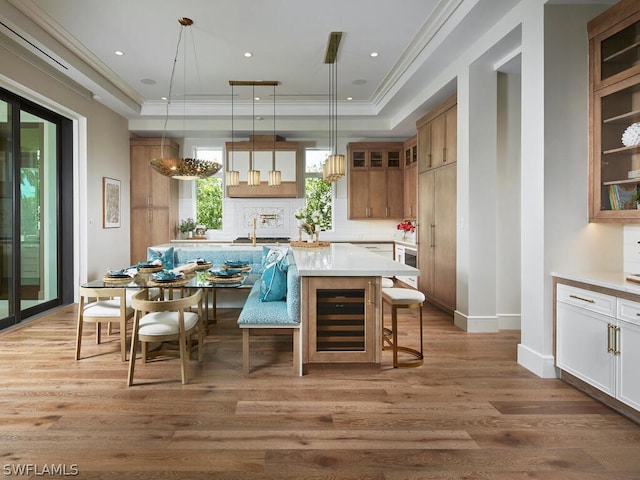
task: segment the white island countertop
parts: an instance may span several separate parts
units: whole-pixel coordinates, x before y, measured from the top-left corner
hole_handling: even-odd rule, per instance
[[[300,276],[355,276],[359,277],[368,276],[419,276],[419,270],[372,252],[365,248],[354,244],[346,243],[332,243],[328,247],[310,248],[299,247],[292,248],[298,271]]]
[[[628,277],[633,276],[640,281],[640,275],[620,272],[595,272],[569,273],[551,272],[552,277],[579,282],[623,292],[640,295],[640,283],[634,282],[627,280]]]

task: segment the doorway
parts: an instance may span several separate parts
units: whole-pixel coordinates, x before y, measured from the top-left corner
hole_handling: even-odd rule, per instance
[[[64,261],[71,258],[72,203],[71,174],[72,163],[71,148],[71,121],[4,90],[0,90],[0,200],[2,204],[0,220],[0,329],[14,325],[29,317],[63,304],[71,297],[65,288],[73,269]]]

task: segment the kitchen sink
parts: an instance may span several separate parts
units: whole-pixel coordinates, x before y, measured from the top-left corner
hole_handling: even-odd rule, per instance
[[[256,243],[264,244],[279,243],[290,243],[290,237],[256,237]],[[251,243],[254,241],[248,237],[237,237],[232,243],[240,243],[244,244]]]

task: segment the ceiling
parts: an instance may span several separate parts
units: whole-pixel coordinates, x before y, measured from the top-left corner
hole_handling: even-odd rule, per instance
[[[344,32],[337,56],[338,131],[340,136],[371,138],[407,138],[415,133],[415,120],[455,91],[455,82],[448,82],[437,95],[422,99],[424,86],[449,64],[453,52],[463,51],[498,19],[508,12],[519,0],[260,0],[34,0],[4,0],[0,5],[0,32],[18,47],[47,63],[49,67],[73,80],[88,95],[129,119],[130,131],[142,136],[157,136],[164,130],[173,136],[230,138],[231,134],[231,80],[276,80],[281,84],[274,89],[257,88],[254,93],[262,100],[252,101],[252,87],[235,87],[233,101],[234,133],[239,138],[252,133],[272,132],[274,102],[277,133],[293,140],[325,136],[329,126],[329,66],[323,62],[331,31]],[[181,28],[177,18],[185,16],[194,20],[194,25],[185,29],[180,48],[176,49]],[[167,95],[175,57],[175,72],[170,103],[161,99]],[[245,51],[253,54],[252,58],[244,58]]]

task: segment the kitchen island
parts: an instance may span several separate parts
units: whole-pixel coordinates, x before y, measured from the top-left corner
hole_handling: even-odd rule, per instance
[[[294,256],[301,280],[301,345],[303,369],[313,364],[363,364],[380,365],[382,348],[382,316],[381,277],[419,275],[418,269],[399,263],[353,244],[340,243],[320,248],[293,248]]]

